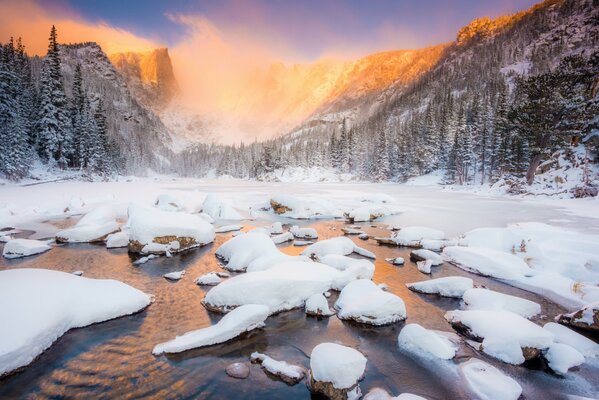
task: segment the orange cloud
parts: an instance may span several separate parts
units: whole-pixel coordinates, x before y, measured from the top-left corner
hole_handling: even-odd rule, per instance
[[[59,42],[64,43],[91,41],[97,42],[108,53],[127,51],[138,51],[147,50],[161,46],[157,42],[146,38],[142,38],[128,31],[114,27],[104,22],[92,23],[84,20],[70,10],[61,10],[60,14],[46,10],[39,5],[29,0],[15,2],[0,2],[0,41],[5,42],[12,36],[16,38],[21,36],[29,54],[44,55],[47,50],[50,27],[54,24],[58,29]]]

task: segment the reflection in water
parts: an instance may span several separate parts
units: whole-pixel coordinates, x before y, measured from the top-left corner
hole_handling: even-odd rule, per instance
[[[464,398],[466,394],[458,383],[457,363],[473,356],[485,359],[511,374],[521,383],[528,398],[554,398],[567,387],[569,393],[592,391],[589,382],[597,382],[597,367],[583,365],[575,378],[561,379],[544,372],[506,365],[479,354],[464,345],[455,360],[446,362],[432,361],[400,352],[397,347],[397,336],[404,323],[375,328],[342,321],[335,317],[320,319],[305,316],[303,310],[291,310],[269,318],[264,329],[256,330],[227,343],[173,355],[152,356],[151,351],[155,344],[169,340],[182,333],[216,323],[223,316],[205,311],[200,302],[208,289],[193,284],[194,277],[220,269],[214,253],[220,244],[232,236],[228,233],[218,236],[213,245],[181,254],[171,258],[162,257],[136,267],[125,249],[106,250],[103,246],[86,244],[60,246],[40,256],[18,260],[0,260],[0,268],[40,267],[65,271],[84,270],[84,277],[117,279],[155,296],[156,301],[143,312],[81,329],[71,330],[23,371],[0,381],[0,398],[30,397],[41,398],[75,397],[80,398],[187,398],[210,399],[237,398],[259,399],[270,398],[301,399],[310,396],[305,384],[289,386],[268,376],[256,365],[252,365],[250,378],[236,381],[225,374],[224,368],[232,362],[247,361],[254,350],[276,358],[308,367],[311,348],[324,341],[335,341],[356,348],[368,358],[366,377],[361,385],[364,392],[375,386],[382,387],[394,394],[411,392],[433,399]],[[409,323],[417,322],[430,329],[452,330],[443,318],[445,311],[460,307],[460,300],[415,294],[406,288],[405,283],[426,279],[410,261],[400,268],[384,262],[385,257],[401,256],[409,260],[409,250],[379,246],[353,238],[359,245],[377,253],[375,283],[388,283],[390,291],[402,297],[406,304]],[[486,278],[473,275],[447,264],[433,268],[432,277],[460,275],[473,277],[476,284],[534,300],[542,304],[544,323],[563,310],[537,296]],[[313,224],[322,239],[341,235],[339,222],[321,222]],[[180,282],[169,282],[161,276],[166,273],[183,269],[188,272]],[[280,248],[288,254],[298,254],[303,249],[286,244]],[[364,225],[370,234],[384,235],[386,231]],[[334,292],[329,301],[333,304],[338,295]]]

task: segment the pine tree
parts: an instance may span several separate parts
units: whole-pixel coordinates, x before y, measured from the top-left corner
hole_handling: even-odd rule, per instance
[[[387,141],[386,135],[383,129],[380,129],[375,146],[375,156],[373,166],[373,179],[380,182],[389,180],[390,175],[390,170]]]

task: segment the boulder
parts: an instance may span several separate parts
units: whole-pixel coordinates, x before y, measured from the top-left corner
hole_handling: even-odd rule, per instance
[[[586,306],[581,309],[571,313],[558,315],[555,320],[561,324],[572,326],[582,329],[599,332],[599,301]]]

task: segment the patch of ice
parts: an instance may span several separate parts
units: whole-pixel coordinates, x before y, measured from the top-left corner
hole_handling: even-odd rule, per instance
[[[282,194],[273,196],[270,200],[270,206],[276,213],[289,218],[298,219],[324,218],[341,216],[341,211],[331,202],[320,198],[318,199],[300,199],[290,195]]]

